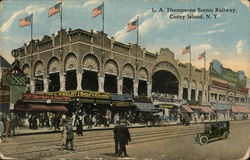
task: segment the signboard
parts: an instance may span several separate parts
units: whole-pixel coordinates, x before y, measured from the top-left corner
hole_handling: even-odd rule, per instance
[[[63,96],[72,97],[78,97],[93,98],[106,99],[110,99],[110,94],[106,93],[94,92],[95,91],[79,90],[70,90],[72,91],[67,91],[51,92],[46,93],[44,94],[51,95]]]
[[[132,101],[133,100],[133,96],[131,95],[127,95],[123,94],[125,95],[112,94],[111,97],[112,100],[126,101]]]
[[[52,100],[53,101],[66,101],[66,102],[70,101],[70,98],[66,96],[57,96],[51,95],[35,94],[28,94],[24,93],[26,94],[22,94],[22,99],[25,100],[46,100],[47,103]]]

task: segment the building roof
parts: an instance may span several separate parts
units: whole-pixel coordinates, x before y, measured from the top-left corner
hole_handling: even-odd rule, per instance
[[[11,64],[4,58],[0,55],[0,67],[2,67],[11,68]]]

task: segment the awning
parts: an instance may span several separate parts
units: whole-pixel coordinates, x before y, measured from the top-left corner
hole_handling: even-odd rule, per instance
[[[206,106],[190,106],[191,109],[197,109],[202,111],[200,112],[209,113],[214,113],[214,112],[210,107]]]
[[[213,106],[216,107],[213,109],[218,110],[230,110],[231,108],[231,106],[227,104],[223,104],[217,103]]]
[[[133,103],[136,105],[136,110],[139,111],[146,112],[150,112],[155,109],[156,109],[152,103],[146,103],[138,102]]]
[[[244,106],[233,106],[232,108],[233,110],[233,107],[237,108],[238,112],[243,113],[250,113],[250,109],[248,107]]]
[[[232,112],[237,113],[239,113],[240,112],[236,106],[232,106]]]
[[[171,105],[161,104],[163,105],[159,105],[159,108],[164,108],[171,109],[175,106]]]
[[[193,111],[189,106],[185,105],[181,105],[181,107],[182,111],[190,113],[193,113]]]
[[[113,101],[112,104],[112,106],[119,107],[135,107],[135,104],[131,103],[133,102],[119,101]]]
[[[203,112],[208,113],[214,113],[214,111],[209,107],[202,106],[201,108]]]
[[[40,111],[55,112],[68,112],[68,109],[63,105],[55,105],[51,104],[53,105],[41,104],[34,104],[36,103],[30,104],[26,104],[20,103],[22,104],[17,104],[14,106],[15,110],[24,111],[28,111],[26,112],[33,111]]]

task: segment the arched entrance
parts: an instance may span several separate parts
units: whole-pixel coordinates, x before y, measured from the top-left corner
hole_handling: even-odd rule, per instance
[[[188,100],[188,89],[189,83],[187,78],[186,77],[183,81],[183,92],[182,99],[187,100]]]
[[[56,57],[52,57],[54,58],[51,58],[48,64],[48,71],[49,79],[48,77],[49,81],[49,92],[53,92],[61,90],[60,89],[60,79],[59,74],[60,68],[59,61]]]
[[[175,75],[172,73],[168,71],[164,70],[159,70],[153,74],[152,81],[152,91],[156,93],[162,93],[167,94],[178,95],[178,85],[179,83]]]
[[[65,68],[66,74],[65,89],[68,90],[76,90],[77,86],[77,79],[76,74],[77,64],[77,60],[76,56],[72,53],[71,53],[67,55],[65,59]]]
[[[132,66],[133,65],[127,64],[126,64],[123,69],[123,84],[122,93],[125,94],[133,94],[134,90],[133,92],[133,84],[134,74],[134,70]]]
[[[82,84],[82,89],[85,90],[98,91],[98,79],[99,63],[97,59],[94,55],[88,54],[88,55],[84,57],[83,62],[83,67]]]
[[[43,91],[44,89],[43,77],[44,73],[44,67],[42,62],[40,61],[36,62],[36,63],[34,67],[34,75],[35,85],[35,89],[36,93],[38,91]]]
[[[139,71],[138,78],[138,95],[141,96],[147,96],[147,88],[148,74],[147,70],[145,68],[141,68]]]
[[[110,93],[117,93],[117,81],[118,71],[118,67],[116,62],[112,60],[108,60],[105,65],[105,74],[104,87],[104,91]]]

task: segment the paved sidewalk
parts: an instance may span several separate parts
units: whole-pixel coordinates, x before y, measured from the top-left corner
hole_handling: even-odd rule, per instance
[[[39,134],[56,133],[60,133],[62,130],[62,126],[61,128],[60,126],[61,130],[52,130],[48,128],[44,127],[46,128],[39,128],[35,130],[27,128],[20,128],[16,130],[15,135],[15,136],[30,135]],[[104,127],[103,125],[99,127],[92,126],[94,127],[91,128],[86,127],[88,126],[83,126],[83,132],[85,131],[89,131],[106,130],[110,130],[114,128],[115,124],[110,124],[109,127]],[[146,126],[145,124],[140,124],[136,123],[138,124],[132,124],[127,127],[130,128],[138,128],[147,127],[151,127],[150,125]],[[176,125],[180,125],[180,122],[178,121],[176,122],[167,122],[163,124],[159,125],[155,125],[158,126],[165,126]],[[194,124],[196,122],[192,121],[191,120],[190,124]],[[201,121],[197,121],[196,123],[202,123]],[[209,122],[209,120],[205,120],[204,122]],[[74,127],[74,130],[76,130],[76,127]]]

